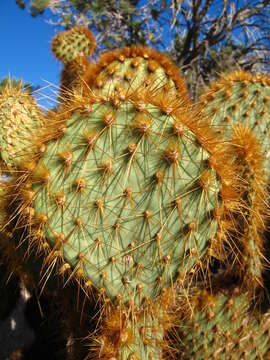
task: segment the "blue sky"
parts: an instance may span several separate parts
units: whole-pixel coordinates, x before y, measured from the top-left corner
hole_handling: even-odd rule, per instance
[[[39,85],[42,87],[47,86],[46,81],[58,85],[59,81],[61,67],[59,62],[53,56],[50,49],[50,43],[55,32],[54,27],[46,23],[43,17],[38,17],[34,18],[29,15],[26,10],[22,10],[16,5],[15,0],[0,0],[0,12],[1,16],[0,27],[1,40],[0,65],[0,78],[10,75],[31,83],[35,86]]]

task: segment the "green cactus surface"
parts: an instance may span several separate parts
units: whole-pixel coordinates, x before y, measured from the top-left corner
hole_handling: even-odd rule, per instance
[[[133,47],[107,52],[100,56],[99,61],[95,64],[91,64],[85,74],[84,79],[85,84],[99,95],[107,96],[111,96],[117,93],[122,97],[126,97],[128,93],[132,93],[136,90],[146,88],[157,89],[166,87],[168,91],[174,90],[181,93],[181,99],[185,96],[185,100],[189,99],[184,80],[180,76],[179,69],[172,62],[169,58],[153,49],[143,47],[131,46]]]
[[[191,297],[189,305],[190,309],[180,317],[181,323],[179,330],[180,359],[191,359],[195,360],[212,359],[267,359],[270,353],[269,320],[269,313],[262,314],[251,307],[250,298],[244,293],[240,293],[236,287],[232,293],[222,293],[212,294],[206,290],[199,290],[197,294]]]
[[[87,57],[93,54],[96,44],[95,39],[91,31],[86,28],[82,27],[74,27],[67,31],[62,32],[58,34],[52,41],[52,50],[55,56],[66,65],[72,63],[78,56],[82,56]]]
[[[266,229],[269,216],[269,211],[267,201],[266,183],[266,178],[263,167],[264,159],[262,155],[261,147],[260,143],[252,131],[245,126],[239,125],[232,129],[232,145],[235,149],[235,154],[238,170],[238,175],[242,180],[242,188],[241,195],[242,201],[241,206],[235,218],[235,225],[238,230],[234,237],[235,253],[238,258],[238,263],[242,264],[242,270],[236,263],[235,270],[241,275],[245,287],[249,282],[249,290],[254,290],[259,287],[263,289],[263,273],[267,265],[264,255],[264,233]]]
[[[132,341],[129,346],[128,342],[119,348],[118,354],[120,359],[150,359],[157,360],[162,358],[162,350],[164,346],[164,330],[159,322],[157,317],[153,316],[148,316],[139,319],[134,326],[130,321],[130,328],[127,329],[130,331]],[[161,309],[160,313],[163,311]]]
[[[207,139],[205,134],[201,137],[200,129],[207,129],[207,124],[201,123],[192,112],[183,107],[179,113],[167,115],[158,103],[164,100],[164,92],[151,97],[143,110],[138,109],[142,103],[135,97],[126,101],[94,100],[89,108],[89,98],[84,99],[85,104],[79,103],[77,110],[65,110],[52,120],[52,128],[48,127],[47,139],[52,138],[41,155],[34,171],[29,173],[26,182],[19,185],[18,196],[21,200],[21,208],[32,206],[34,217],[22,219],[22,227],[28,227],[38,243],[50,245],[49,258],[60,257],[66,269],[70,268],[73,275],[79,276],[97,288],[111,300],[124,302],[131,301],[141,306],[146,298],[156,299],[163,287],[168,288],[173,286],[179,274],[186,274],[206,251],[208,243],[217,231],[217,225],[212,211],[217,205],[222,182],[212,164],[217,141],[215,137]],[[179,102],[174,107],[179,110]],[[35,232],[32,227],[39,228]]]
[[[22,160],[26,152],[32,150],[32,156],[34,151],[32,140],[36,131],[42,126],[43,122],[42,116],[40,111],[37,107],[32,96],[17,86],[19,85],[13,85],[12,82],[8,82],[5,87],[1,92],[0,99],[0,137],[1,141],[0,154],[3,165],[10,167],[15,165]]]
[[[224,134],[226,141],[230,142],[235,153],[234,155],[237,172],[241,185],[238,191],[241,196],[241,203],[235,211],[233,218],[234,226],[228,231],[223,231],[224,242],[229,250],[226,260],[230,257],[235,272],[244,279],[243,283],[245,287],[248,281],[250,290],[263,287],[262,275],[266,265],[263,253],[264,241],[264,234],[269,216],[269,206],[267,202],[267,183],[269,179],[269,172],[267,168],[270,164],[268,159],[269,145],[269,123],[268,119],[270,100],[269,78],[264,75],[252,75],[241,71],[226,76],[210,86],[210,90],[201,98],[204,104],[204,112],[210,119],[213,127]]]
[[[267,75],[251,74],[242,71],[238,71],[227,75],[210,85],[209,91],[200,98],[204,103],[204,110],[206,114],[210,116],[213,126],[219,130],[224,132],[229,140],[231,136],[231,130],[234,125],[241,124],[247,126],[261,142],[263,156],[265,159],[265,169],[269,167],[269,160],[270,156],[269,149],[270,124],[268,120],[270,111],[270,80]],[[269,171],[267,173],[269,177]]]
[[[177,318],[172,310],[172,303],[174,303],[175,295],[173,290],[164,290],[157,301],[149,301],[147,309],[140,310],[135,313],[126,307],[111,307],[107,308],[106,315],[102,320],[102,324],[97,331],[98,337],[94,334],[91,346],[91,353],[94,358],[99,358],[102,360],[116,358],[120,360],[128,359],[133,360],[145,359],[154,360],[172,358],[166,356],[178,353],[172,341],[167,335],[169,330],[176,325]]]
[[[160,320],[162,316],[162,309],[160,309],[154,313],[156,314],[144,313],[136,316],[136,319],[131,319],[127,316],[123,316],[120,310],[115,310],[109,314],[107,321],[103,324],[102,333],[94,342],[92,346],[93,355],[94,354],[102,360],[111,358],[136,360],[141,359],[148,359],[157,360],[162,358],[162,349],[167,346],[164,337],[164,327]]]

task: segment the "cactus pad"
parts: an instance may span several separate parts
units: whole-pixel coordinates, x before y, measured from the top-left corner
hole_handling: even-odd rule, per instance
[[[145,359],[157,360],[162,358],[162,349],[166,347],[164,339],[164,329],[160,322],[160,319],[162,312],[161,308],[159,311],[152,315],[143,313],[137,316],[133,321],[124,315],[118,309],[111,312],[104,323],[102,329],[102,334],[92,343],[92,354],[96,353],[96,358],[105,359],[115,358],[123,360],[128,359],[132,360]]]
[[[179,75],[179,69],[173,64],[169,58],[153,49],[145,47],[139,47],[133,46],[130,48],[125,48],[118,50],[107,52],[100,56],[97,64],[90,64],[89,68],[84,77],[85,83],[94,91],[100,95],[109,96],[119,93],[123,97],[127,92],[131,93],[138,89],[146,88],[157,89],[166,86],[167,90],[174,90],[181,93],[181,98],[185,97],[186,102],[189,99],[184,80]]]
[[[227,293],[222,293],[212,294],[205,290],[201,290],[191,298],[190,304],[189,315],[183,314],[180,319],[181,323],[179,335],[179,340],[181,359],[191,359],[195,360],[212,359],[247,359],[251,360],[268,358],[270,352],[269,321],[269,313],[262,315],[254,310],[250,312],[250,298],[244,294],[239,293],[239,289],[235,288],[233,294]]]
[[[212,210],[217,206],[222,180],[218,171],[220,162],[225,163],[219,157],[216,134],[212,134],[206,123],[187,107],[181,108],[181,103],[174,104],[174,113],[167,114],[164,110],[164,92],[145,95],[148,101],[142,109],[142,101],[136,93],[126,101],[114,98],[107,101],[88,98],[82,99],[75,112],[73,105],[69,112],[66,108],[48,127],[48,134],[41,137],[49,140],[46,149],[41,155],[35,170],[24,176],[27,180],[19,185],[18,196],[21,208],[32,206],[28,212],[35,215],[27,219],[21,218],[24,225],[36,239],[39,248],[46,245],[49,260],[62,259],[62,270],[71,271],[71,275],[78,277],[86,285],[94,285],[104,295],[115,302],[131,302],[142,305],[147,298],[155,299],[163,288],[173,287],[178,275],[185,276],[206,251],[208,243],[216,233],[217,227]]]
[[[263,289],[263,283],[262,274],[266,265],[264,254],[264,233],[269,215],[269,208],[267,203],[266,180],[263,165],[264,160],[262,154],[260,144],[253,132],[245,126],[239,125],[232,128],[232,143],[235,150],[235,158],[237,163],[238,175],[241,180],[241,205],[237,215],[235,217],[235,228],[238,228],[234,237],[234,253],[239,260],[235,262],[241,264],[240,269],[236,270],[239,274],[245,275],[242,278],[244,286],[249,283],[249,290],[252,290],[259,286]]]
[[[176,325],[176,318],[171,306],[174,301],[174,291],[169,291],[164,289],[158,301],[153,301],[149,302],[148,307],[135,313],[124,307],[109,307],[109,308],[100,328],[96,333],[99,333],[99,336],[94,335],[90,353],[93,354],[93,358],[100,358],[101,360],[117,358],[123,360],[125,359],[134,360],[144,359],[155,360],[163,359],[166,351],[172,355],[174,345],[167,335],[168,331]]]
[[[226,243],[228,251],[227,256],[223,250],[217,250],[216,254],[220,252],[227,261],[230,257],[235,272],[241,277],[245,287],[248,282],[251,293],[257,287],[263,288],[262,273],[266,264],[263,253],[263,235],[269,215],[269,206],[267,202],[267,194],[266,190],[269,173],[267,169],[269,162],[267,154],[269,150],[269,122],[267,117],[270,110],[270,82],[267,76],[259,75],[252,75],[242,72],[236,72],[213,84],[210,91],[202,97],[204,104],[204,112],[209,116],[214,127],[224,134],[234,150],[235,165],[240,183],[238,192],[241,199],[237,207],[234,211],[230,229],[225,229],[229,218],[225,215],[219,224],[219,233],[224,241],[216,241],[217,246]]]
[[[42,126],[43,122],[41,113],[37,107],[32,96],[23,91],[22,89],[17,86],[13,86],[10,81],[2,91],[0,98],[0,130],[1,146],[0,153],[2,162],[8,167],[16,165],[20,161],[21,161],[27,150],[32,150],[32,156],[34,151],[32,139],[37,130]]]
[[[93,54],[95,49],[96,45],[95,39],[91,31],[86,28],[82,27],[75,27],[67,31],[61,32],[53,39],[52,46],[52,50],[56,58],[60,60],[66,65],[71,63],[79,56],[83,56],[87,57]]]
[[[213,126],[226,133],[228,139],[231,137],[231,127],[239,123],[247,126],[261,142],[263,155],[266,160],[265,167],[269,167],[270,149],[269,150],[270,127],[269,117],[270,111],[270,80],[268,76],[264,75],[252,75],[243,71],[239,71],[234,73],[226,75],[221,79],[211,85],[208,93],[202,96],[202,100],[204,103],[205,112],[210,116]]]

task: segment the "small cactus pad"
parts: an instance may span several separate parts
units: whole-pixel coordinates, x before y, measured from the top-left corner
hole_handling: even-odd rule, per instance
[[[231,127],[231,145],[234,161],[234,166],[239,180],[239,184],[237,192],[239,197],[236,206],[231,207],[228,213],[227,208],[228,204],[223,203],[216,213],[218,228],[217,234],[213,242],[211,251],[213,255],[225,264],[227,271],[232,272],[240,281],[245,289],[247,285],[253,297],[255,289],[263,289],[262,273],[266,265],[264,254],[264,234],[269,216],[269,206],[267,202],[266,182],[266,175],[263,168],[264,159],[262,155],[260,143],[252,131],[245,125],[239,124]]]
[[[201,99],[204,104],[205,113],[209,114],[213,126],[226,133],[229,140],[231,133],[231,127],[239,123],[246,126],[253,131],[256,136],[261,142],[263,155],[266,160],[265,167],[269,169],[270,150],[269,146],[270,132],[270,124],[269,120],[270,110],[270,78],[265,75],[254,75],[241,71],[226,75],[211,85],[207,93],[203,95]],[[268,169],[267,173],[269,177]]]
[[[92,33],[89,29],[82,27],[75,27],[67,31],[62,32],[56,35],[52,42],[52,50],[56,58],[60,60],[66,65],[71,63],[79,56],[83,56],[87,57],[93,54],[95,49],[96,45],[95,39]]]
[[[149,302],[148,307],[144,310],[139,310],[136,314],[124,307],[109,307],[105,317],[99,330],[90,337],[94,339],[90,348],[90,354],[94,354],[102,360],[115,358],[121,360],[127,359],[132,360],[157,360],[162,359],[166,351],[171,354],[178,350],[173,348],[174,344],[167,335],[170,330],[176,326],[176,318],[171,306],[174,301],[174,295],[173,291],[164,290],[157,302],[153,301]]]
[[[116,93],[119,93],[124,96],[128,92],[132,92],[140,88],[147,88],[156,89],[166,86],[168,90],[174,90],[181,93],[182,98],[189,99],[185,82],[180,76],[178,67],[172,63],[169,58],[155,50],[145,47],[132,46],[131,48],[125,48],[118,50],[107,52],[100,56],[97,64],[90,64],[89,68],[86,73],[84,79],[85,83],[94,91],[100,95],[109,96]]]
[[[252,131],[245,125],[237,125],[232,128],[232,145],[235,151],[235,158],[238,175],[241,180],[241,186],[240,190],[241,204],[238,214],[235,214],[235,232],[233,244],[230,245],[234,248],[234,255],[236,255],[236,267],[240,264],[240,269],[236,270],[238,274],[243,275],[242,280],[245,287],[249,284],[248,288],[252,290],[259,286],[263,288],[262,272],[267,265],[263,254],[264,246],[263,242],[267,221],[269,217],[269,205],[267,204],[266,177],[263,168],[263,164],[264,160],[262,156],[261,147],[260,143]]]
[[[236,287],[231,295],[229,292],[223,293],[212,294],[206,290],[201,290],[191,298],[189,302],[188,314],[183,312],[180,318],[181,324],[179,330],[179,347],[181,359],[195,360],[214,359],[224,360],[243,359],[253,360],[258,359],[268,359],[270,354],[270,328],[269,324],[270,316],[268,313],[262,315],[251,309],[250,298],[245,295],[240,293]]]
[[[163,340],[164,332],[163,328],[159,321],[158,316],[141,314],[136,317],[133,321],[124,316],[119,310],[114,310],[108,317],[104,324],[103,323],[102,334],[93,343],[90,352],[92,354],[96,353],[96,357],[102,360],[109,359],[125,359],[134,360],[145,359],[158,360],[162,358],[162,350],[165,346],[165,341]],[[159,308],[159,317],[162,312]]]
[[[26,151],[33,153],[34,149],[32,142],[32,139],[38,128],[42,126],[43,122],[41,113],[37,107],[32,96],[25,92],[17,86],[13,86],[10,81],[2,91],[0,98],[0,137],[1,141],[0,152],[0,156],[3,164],[9,167],[16,165],[20,161],[21,161]]]
[[[50,139],[34,171],[19,177],[18,198],[20,202],[16,210],[28,208],[32,217],[19,219],[22,223],[19,227],[28,227],[30,237],[35,237],[39,248],[49,244],[52,249],[48,256],[55,263],[57,258],[62,261],[62,269],[69,270],[86,285],[94,284],[96,288],[114,302],[131,302],[140,305],[148,298],[155,299],[163,288],[172,288],[178,276],[185,276],[193,266],[205,253],[209,242],[217,232],[217,224],[212,213],[218,204],[218,198],[223,182],[220,164],[226,169],[224,159],[219,151],[218,139],[205,122],[187,106],[181,108],[181,103],[176,102],[174,109],[168,115],[164,110],[165,92],[144,95],[148,103],[143,103],[136,93],[126,101],[116,98],[108,99],[82,98],[76,109],[74,105],[55,116],[42,140]]]

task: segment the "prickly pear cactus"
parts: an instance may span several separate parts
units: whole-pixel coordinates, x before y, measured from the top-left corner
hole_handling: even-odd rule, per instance
[[[112,309],[108,314],[103,323],[100,336],[95,338],[91,347],[92,354],[101,359],[111,359],[111,358],[136,360],[139,359],[161,359],[164,350],[168,348],[169,344],[165,338],[165,331],[171,327],[172,319],[166,312],[166,306],[164,300],[159,304],[153,303],[147,312],[143,311],[134,315],[126,313],[119,309]]]
[[[33,219],[23,225],[27,228],[38,227],[38,241],[47,243],[52,249],[50,256],[60,256],[73,273],[79,274],[100,289],[112,300],[125,302],[131,300],[141,306],[146,298],[156,298],[163,287],[172,286],[179,272],[186,273],[203,254],[209,241],[217,231],[217,224],[211,212],[218,204],[218,196],[222,184],[215,169],[212,165],[210,152],[199,143],[201,139],[182,121],[190,115],[181,111],[182,118],[164,114],[158,103],[158,99],[154,97],[152,102],[145,105],[144,111],[140,111],[136,99],[123,102],[116,108],[111,101],[93,103],[88,111],[82,105],[76,110],[59,114],[65,120],[53,119],[53,124],[57,124],[48,136],[52,138],[37,163],[35,170],[29,174],[27,183],[20,186],[19,192],[23,198],[22,207],[32,206]]]
[[[238,260],[234,266],[234,270],[242,280],[244,287],[249,283],[248,290],[254,293],[257,288],[263,289],[263,273],[267,265],[265,257],[264,233],[266,229],[269,218],[269,207],[267,203],[267,183],[265,174],[263,169],[264,161],[262,154],[260,143],[252,131],[245,126],[239,125],[232,128],[232,145],[235,151],[235,161],[237,162],[238,174],[242,184],[239,189],[241,193],[241,204],[235,217],[235,230],[236,234],[233,236],[234,240],[232,246],[234,256]]]
[[[179,90],[181,100],[185,95],[185,102],[189,98],[187,92],[185,83],[179,75],[179,69],[173,64],[169,58],[153,49],[143,47],[131,46],[133,47],[107,52],[100,56],[99,61],[95,64],[90,64],[84,77],[84,82],[86,86],[99,95],[110,96],[118,93],[120,97],[124,97],[138,89],[149,88],[156,90],[163,88],[165,92],[175,90],[176,94]]]
[[[211,118],[212,126],[224,132],[229,140],[231,132],[231,127],[239,123],[248,127],[254,134],[261,143],[263,156],[266,160],[265,165],[267,169],[269,165],[269,138],[270,124],[268,120],[270,112],[270,80],[268,75],[250,74],[243,71],[238,71],[227,75],[210,85],[209,90],[202,96],[201,100],[204,104],[204,111]],[[269,176],[269,171],[266,172]]]
[[[174,288],[177,279],[184,281],[192,267],[206,254],[209,243],[216,233],[218,226],[212,211],[218,206],[222,188],[232,184],[233,178],[230,167],[226,165],[226,151],[220,146],[219,139],[204,120],[179,98],[174,102],[161,91],[135,93],[124,100],[118,97],[105,99],[96,95],[73,99],[72,105],[55,114],[35,142],[42,148],[47,147],[37,158],[35,167],[14,180],[17,197],[7,209],[11,215],[10,224],[18,233],[16,237],[28,238],[29,250],[33,247],[44,250],[45,256],[43,267],[47,273],[55,267],[60,274],[66,273],[68,278],[75,278],[88,294],[96,287],[101,299],[136,313],[160,297],[162,291]],[[160,348],[152,359],[159,359]],[[10,196],[14,198],[14,188]]]
[[[90,347],[89,357],[104,360],[156,360],[173,357],[178,351],[182,359],[227,359],[244,358],[255,359],[269,356],[269,314],[262,315],[250,303],[259,286],[263,289],[263,272],[266,267],[263,235],[268,215],[265,168],[268,160],[268,77],[252,76],[242,72],[235,73],[214,84],[202,98],[203,114],[191,104],[184,81],[179,75],[179,71],[168,58],[154,50],[135,46],[103,54],[95,65],[86,58],[94,52],[95,41],[91,32],[77,27],[56,36],[52,45],[54,55],[64,63],[61,87],[61,106],[56,110],[48,112],[46,124],[31,97],[8,86],[0,97],[1,155],[3,163],[13,169],[11,182],[6,187],[0,203],[2,209],[1,232],[5,231],[0,246],[16,273],[23,274],[25,269],[39,279],[32,280],[43,290],[52,277],[52,287],[58,289],[62,279],[65,286],[77,283],[87,298],[76,302],[90,304],[89,298],[94,294],[98,309],[94,317],[99,326],[89,335]],[[212,277],[210,266],[214,257],[225,267],[225,273],[243,283],[243,287],[230,291],[221,286],[210,291],[202,288]],[[179,320],[179,342],[176,347],[167,333]],[[185,300],[179,299],[185,293]]]
[[[44,123],[41,112],[37,107],[34,98],[17,85],[12,84],[12,82],[8,82],[5,87],[1,90],[0,99],[0,136],[1,140],[0,153],[1,161],[4,166],[9,168],[17,164],[23,159],[26,154],[26,150],[33,155],[36,149],[32,142],[32,139],[37,131]]]
[[[198,290],[193,294],[189,300],[189,305],[181,304],[187,309],[186,313],[182,312],[180,317],[179,336],[179,344],[181,351],[181,359],[191,359],[195,360],[210,359],[267,359],[270,353],[269,322],[269,313],[261,314],[259,310],[252,309],[249,296],[240,292],[238,288],[234,288],[233,292],[227,289],[225,292],[212,293],[204,289]]]
[[[52,42],[52,51],[55,57],[65,64],[61,74],[60,99],[61,102],[70,98],[70,92],[82,86],[82,79],[90,63],[89,62],[88,57],[94,53],[96,45],[95,37],[89,29],[77,26],[67,31],[62,32],[56,35]]]
[[[269,80],[267,76],[259,75],[253,75],[242,72],[238,72],[228,75],[210,86],[210,90],[202,96],[204,107],[203,111],[210,119],[213,127],[223,134],[226,140],[230,143],[233,150],[237,175],[240,181],[240,185],[238,190],[241,200],[234,212],[233,219],[229,220],[230,226],[228,228],[228,217],[224,208],[220,211],[219,220],[219,239],[215,242],[216,248],[213,252],[217,258],[221,254],[226,263],[227,268],[232,265],[233,270],[243,280],[243,287],[248,286],[253,296],[255,290],[263,287],[262,273],[266,265],[264,254],[264,235],[269,217],[269,207],[267,203],[268,159],[269,122],[267,117],[269,112]]]
[[[54,55],[61,61],[66,65],[71,63],[79,56],[83,56],[87,57],[93,54],[96,46],[96,42],[94,37],[91,31],[86,28],[77,26],[67,31],[61,32],[53,39],[52,44],[52,50]]]

